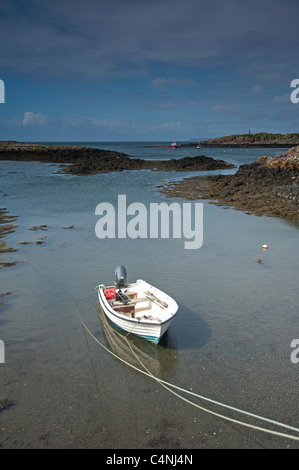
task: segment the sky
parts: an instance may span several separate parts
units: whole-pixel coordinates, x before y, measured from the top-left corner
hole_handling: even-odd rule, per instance
[[[0,79],[4,89],[0,90],[0,140],[38,141],[186,141],[235,134],[262,132],[286,133],[299,132],[299,104],[291,101],[291,82],[299,77],[298,0],[50,0],[0,0]]]

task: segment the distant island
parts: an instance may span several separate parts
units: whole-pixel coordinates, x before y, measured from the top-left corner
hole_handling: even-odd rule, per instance
[[[211,139],[200,142],[200,147],[211,147],[218,148],[216,147],[247,148],[253,147],[260,148],[290,148],[299,145],[299,133],[281,134],[277,134],[262,132],[254,134],[250,133],[244,134],[237,134]],[[193,143],[183,144],[183,146],[190,147],[198,147],[198,142]]]

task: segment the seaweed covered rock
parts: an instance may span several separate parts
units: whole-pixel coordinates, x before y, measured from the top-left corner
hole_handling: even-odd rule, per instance
[[[285,155],[279,155],[273,158],[269,157],[262,157],[253,163],[240,166],[234,175],[215,175],[200,177],[187,178],[181,181],[167,183],[158,189],[168,197],[181,197],[192,199],[208,199],[219,205],[233,207],[253,214],[290,218],[299,218],[299,167],[298,163],[299,147],[290,149]]]

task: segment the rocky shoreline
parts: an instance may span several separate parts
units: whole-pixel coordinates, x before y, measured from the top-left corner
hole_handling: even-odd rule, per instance
[[[146,169],[168,171],[204,171],[233,168],[234,166],[222,160],[217,160],[202,155],[193,157],[187,157],[179,159],[159,160],[147,160],[131,157],[126,154],[113,151],[98,149],[90,147],[59,145],[41,145],[8,141],[10,142],[0,142],[0,160],[35,161],[60,164],[63,172],[75,175],[85,175],[117,171]]]
[[[240,166],[235,174],[223,175],[197,176],[174,182],[169,182],[159,187],[159,191],[168,197],[179,197],[187,199],[207,199],[219,205],[231,207],[259,215],[298,219],[299,215],[299,146],[290,149],[284,154],[273,157],[261,157],[256,161],[250,164]],[[234,166],[224,161],[203,156],[189,157],[161,161],[147,160],[131,157],[122,153],[86,147],[57,145],[42,145],[12,142],[0,142],[0,160],[36,161],[59,164],[62,172],[77,175],[85,175],[118,171],[144,169],[170,171],[204,171],[233,168]],[[5,221],[6,214],[1,214]]]
[[[178,197],[188,199],[206,199],[218,205],[235,208],[244,211],[249,214],[261,215],[294,219],[299,219],[299,147],[293,147],[285,154],[274,157],[262,157],[250,164],[240,166],[236,173],[232,175],[210,175],[212,176],[186,178],[180,181],[167,183],[158,188],[161,193],[168,197]]]

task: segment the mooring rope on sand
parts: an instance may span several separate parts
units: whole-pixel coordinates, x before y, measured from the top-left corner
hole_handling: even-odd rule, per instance
[[[126,337],[124,338],[138,361],[145,370],[140,369],[122,358],[113,352],[94,336],[92,332],[88,328],[79,315],[82,326],[97,343],[110,354],[130,367],[147,376],[157,381],[162,386],[177,397],[203,411],[231,422],[260,431],[282,437],[299,441],[299,436],[295,436],[248,423],[232,418],[208,409],[190,400],[171,389],[175,389],[187,394],[191,395],[199,399],[207,401],[215,405],[223,407],[235,412],[237,412],[272,424],[281,427],[291,430],[295,432],[299,433],[299,428],[294,427],[268,418],[257,415],[217,401],[198,394],[189,390],[183,388],[170,383],[153,375],[145,366],[137,355],[136,355]]]

